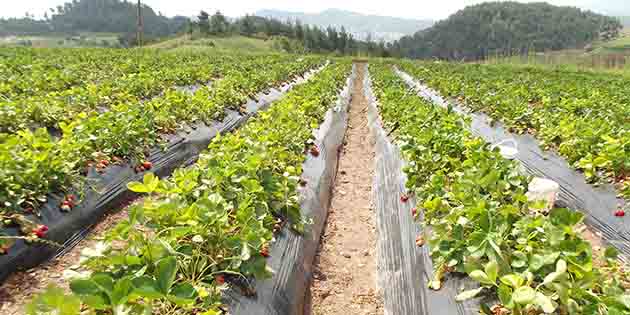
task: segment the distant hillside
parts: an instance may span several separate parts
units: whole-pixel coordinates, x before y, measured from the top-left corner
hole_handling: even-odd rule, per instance
[[[344,27],[347,31],[351,33],[358,39],[365,40],[370,34],[374,40],[393,41],[405,35],[410,35],[433,24],[433,21],[407,19],[392,17],[372,15],[365,15],[348,11],[333,9],[330,9],[314,14],[273,10],[261,10],[255,13],[257,16],[271,17],[283,20],[298,20],[305,24],[313,25],[324,28],[330,26],[338,28]]]
[[[72,34],[83,32],[102,32],[122,34],[128,34],[128,37],[133,38],[136,31],[137,9],[136,1],[118,0],[73,0],[49,9],[50,14],[46,13],[45,19],[37,20],[31,17],[21,18],[0,19],[0,36],[23,35],[43,35],[49,33],[61,34],[59,33]],[[184,17],[169,18],[157,13],[150,7],[142,4],[142,13],[144,24],[144,33],[146,38],[167,36],[181,30],[188,22],[188,18]]]
[[[533,51],[559,50],[569,48],[580,48],[598,39],[604,40],[617,37],[622,26],[617,19],[572,7],[563,7],[553,6],[546,3],[490,2],[467,7],[452,15],[448,19],[438,22],[433,27],[402,38],[395,46],[399,55],[415,58],[438,58],[456,60],[469,60],[478,59],[497,54],[515,54]]]

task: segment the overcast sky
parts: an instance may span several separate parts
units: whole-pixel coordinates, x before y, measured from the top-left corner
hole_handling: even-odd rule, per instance
[[[305,12],[317,12],[329,8],[335,8],[349,10],[361,13],[413,18],[442,19],[468,5],[484,2],[483,0],[389,0],[311,0],[307,1],[285,0],[223,0],[219,1],[197,0],[141,0],[166,16],[180,15],[189,16],[194,15],[202,9],[209,11],[220,10],[229,16],[241,16],[247,13],[252,13],[260,9],[276,9]],[[0,17],[22,17],[27,12],[41,17],[46,9],[62,4],[65,0],[0,0],[2,3],[0,9]],[[547,2],[558,5],[570,5],[615,15],[630,15],[630,5],[623,3],[630,0],[548,0]],[[520,2],[533,2],[542,0],[526,0]]]

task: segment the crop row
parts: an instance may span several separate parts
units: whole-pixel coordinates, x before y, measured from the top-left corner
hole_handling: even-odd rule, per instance
[[[101,112],[121,103],[136,103],[178,86],[197,84],[203,84],[221,77],[227,80],[240,73],[269,71],[279,64],[293,61],[288,56],[272,55],[260,56],[195,53],[189,52],[161,53],[140,50],[129,52],[121,57],[116,50],[114,61],[118,60],[120,64],[112,65],[112,72],[105,70],[83,77],[84,83],[65,89],[38,93],[18,94],[0,99],[0,132],[15,132],[19,130],[40,128],[59,129],[58,123],[69,120],[84,112]],[[90,60],[95,59],[111,60],[112,58],[102,56],[102,52],[85,51],[81,50],[75,54],[89,56]],[[138,62],[133,68],[120,66],[131,62]],[[38,74],[33,74],[32,80],[43,77]],[[207,93],[208,88],[205,84],[202,88]],[[88,78],[94,76],[93,81]]]
[[[217,53],[181,52],[168,52],[153,50],[85,49],[42,49],[20,48],[1,48],[0,53],[0,95],[12,99],[18,97],[41,96],[46,94],[55,95],[51,92],[62,92],[69,89],[84,88],[95,84],[111,86],[115,91],[125,85],[143,87],[133,79],[155,80],[155,84],[143,88],[153,89],[146,92],[159,91],[168,86],[160,86],[161,81],[170,81],[174,84],[187,85],[197,81],[202,82],[208,81],[208,74],[213,74],[213,68],[225,59],[238,60],[238,56],[229,56]]]
[[[308,82],[295,88],[265,111],[261,112],[236,132],[215,138],[193,167],[176,170],[170,179],[160,180],[150,174],[145,175],[143,183],[129,183],[130,190],[148,194],[142,203],[131,207],[128,220],[117,226],[108,237],[108,242],[100,245],[83,259],[88,272],[79,274],[70,286],[74,295],[62,297],[59,291],[51,289],[31,304],[30,309],[63,308],[78,313],[80,303],[97,314],[219,314],[220,296],[226,280],[240,282],[252,276],[260,279],[270,276],[266,263],[273,234],[289,223],[296,232],[304,229],[298,201],[298,186],[307,152],[317,157],[317,147],[312,146],[313,129],[320,124],[329,108],[335,101],[351,66],[349,62],[340,62],[328,66]],[[64,301],[55,305],[53,301]]]
[[[630,89],[630,79],[623,76],[517,67],[436,63],[419,63],[403,62],[401,67],[447,97],[454,97],[473,110],[487,113],[491,117],[502,122],[517,132],[529,132],[539,139],[546,148],[556,149],[574,167],[582,171],[589,180],[605,178],[616,181],[625,197],[630,197]]]
[[[144,64],[147,60],[138,51],[85,49],[79,50],[47,49],[15,48],[1,48],[0,53],[0,95],[11,97],[19,95],[31,95],[62,90],[78,85],[99,80],[108,75],[121,75],[127,71],[133,71],[133,67]]]
[[[406,185],[409,193],[416,195],[417,205],[411,213],[422,225],[424,233],[417,238],[418,246],[428,246],[434,265],[434,278],[429,284],[430,289],[439,290],[446,275],[450,273],[466,274],[479,283],[479,288],[469,288],[458,295],[457,300],[464,300],[488,293],[498,297],[498,303],[492,306],[481,304],[481,311],[486,314],[537,314],[541,313],[598,315],[609,314],[627,314],[630,310],[630,296],[625,292],[628,286],[620,272],[614,249],[607,249],[604,255],[593,255],[592,245],[579,233],[583,215],[568,209],[556,208],[546,211],[538,202],[530,202],[526,196],[528,179],[519,174],[517,162],[503,159],[497,149],[493,150],[482,139],[474,137],[469,130],[470,121],[457,113],[430,103],[419,97],[385,64],[370,65],[373,84],[385,129],[395,129],[393,135],[408,164],[404,170],[408,178]]]
[[[47,130],[42,128],[32,131],[25,129],[12,134],[0,135],[0,215],[8,213],[32,213],[50,192],[69,190],[73,184],[84,184],[84,176],[92,166],[101,171],[111,163],[117,163],[124,159],[130,159],[142,164],[146,151],[164,141],[161,132],[173,131],[183,125],[222,118],[226,109],[240,106],[252,95],[303,73],[322,62],[317,58],[304,58],[290,62],[282,58],[266,66],[254,61],[244,61],[245,66],[235,67],[209,88],[202,88],[192,94],[171,89],[165,92],[163,96],[144,102],[139,102],[135,99],[114,105],[104,112],[93,111],[80,113],[71,120],[58,122],[61,134],[58,138],[51,136]]]

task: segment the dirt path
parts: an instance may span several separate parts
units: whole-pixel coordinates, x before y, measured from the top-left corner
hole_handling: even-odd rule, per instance
[[[334,194],[325,232],[323,236],[311,291],[312,297],[312,315],[342,314],[347,315],[379,315],[383,313],[382,306],[376,287],[376,232],[375,217],[372,200],[372,188],[374,161],[374,145],[367,123],[367,102],[363,92],[363,78],[365,74],[363,66],[359,65],[358,75],[354,84],[349,114],[349,122],[345,140],[345,145],[339,160],[339,172],[336,180]]]

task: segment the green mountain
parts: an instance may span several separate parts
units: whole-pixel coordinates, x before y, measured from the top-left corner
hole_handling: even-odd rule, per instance
[[[622,26],[618,19],[571,7],[555,6],[545,3],[488,2],[467,7],[429,28],[402,38],[394,45],[400,55],[415,58],[436,58],[455,60],[474,60],[497,54],[523,54],[534,51],[538,52],[571,48],[581,48],[597,39],[607,40],[618,36]]]
[[[52,8],[46,14],[46,19],[38,20],[33,17],[0,19],[0,36],[21,35],[44,35],[48,33],[61,33],[70,34],[84,32],[103,32],[129,35],[130,38],[135,38],[138,8],[135,1],[121,0],[64,0],[68,2]],[[144,25],[144,33],[147,38],[161,37],[173,34],[183,29],[188,22],[188,18],[178,16],[171,18],[165,17],[144,3],[141,8]]]
[[[298,20],[305,24],[317,26],[323,28],[330,26],[338,28],[344,27],[347,31],[351,33],[358,39],[364,40],[370,37],[375,40],[393,41],[405,35],[410,35],[420,30],[431,26],[434,22],[427,20],[419,20],[373,15],[366,15],[343,10],[333,9],[329,9],[318,13],[308,13],[292,12],[277,10],[261,10],[255,13],[255,15],[266,17],[270,17],[282,20]]]

